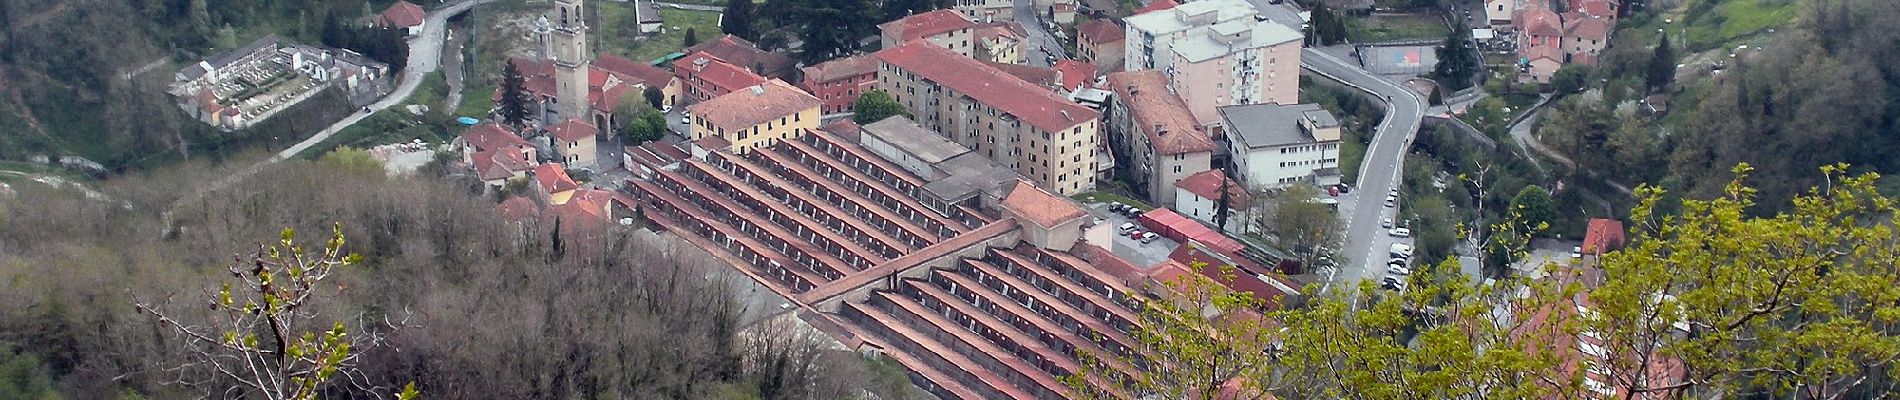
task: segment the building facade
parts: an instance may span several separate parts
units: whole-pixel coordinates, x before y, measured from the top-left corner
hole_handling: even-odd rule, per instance
[[[691,102],[704,102],[742,88],[758,85],[766,81],[766,78],[743,67],[732,64],[721,59],[704,53],[692,53],[674,61],[673,72],[679,79],[683,88],[682,95]]]
[[[1242,0],[1204,0],[1141,13],[1124,19],[1124,69],[1129,71],[1147,69],[1165,70],[1173,59],[1171,55],[1174,43],[1180,39],[1200,35],[1200,31],[1211,25],[1237,20],[1252,21],[1257,12],[1251,5]]]
[[[820,110],[822,103],[819,99],[793,86],[777,80],[771,80],[759,85],[745,88],[686,108],[695,116],[690,131],[690,139],[697,140],[717,136],[730,145],[729,151],[743,154],[753,149],[772,145],[780,141],[801,136],[819,127],[821,117]]]
[[[1175,184],[1186,177],[1209,169],[1215,144],[1189,114],[1186,103],[1167,88],[1166,77],[1156,70],[1116,72],[1107,76],[1107,85],[1115,95],[1110,103],[1107,121],[1110,140],[1134,187],[1159,207],[1175,206]]]
[[[831,60],[816,65],[804,67],[799,87],[822,101],[821,111],[824,115],[851,111],[854,102],[863,91],[871,89],[875,81],[878,62],[876,58],[870,55],[859,55]]]
[[[1096,19],[1076,26],[1076,58],[1098,65],[1098,73],[1108,73],[1123,67],[1124,59],[1124,33],[1122,27],[1107,19]]]
[[[598,127],[578,119],[569,119],[563,122],[550,126],[545,129],[558,160],[565,167],[575,169],[591,169],[596,166],[597,156],[597,147],[595,137],[599,131]]]
[[[1008,21],[1015,21],[1014,11],[1014,2],[1010,0],[957,0],[951,9],[965,16],[967,19],[981,23]]]
[[[879,25],[882,48],[894,48],[914,40],[922,40],[951,50],[965,57],[973,57],[975,50],[975,39],[974,30],[978,25],[954,10],[935,10],[928,12],[911,15],[897,20],[884,23]]]
[[[1000,23],[989,23],[978,25],[973,31],[975,46],[972,56],[982,61],[1006,64],[1023,64],[1027,62],[1023,56],[1026,52],[1026,33],[1021,26],[1013,22],[1002,22]]]
[[[1099,114],[1044,89],[983,63],[935,45],[913,42],[876,53],[880,61],[877,87],[888,92],[909,111],[919,124],[1017,171],[1038,184],[1065,196],[1094,189],[1097,169]]]
[[[1227,177],[1222,169],[1211,169],[1186,177],[1175,186],[1172,207],[1179,214],[1221,227],[1225,232],[1251,233],[1255,228],[1246,222],[1250,220],[1251,195],[1242,184]],[[1224,222],[1220,216],[1221,209],[1219,205],[1224,195],[1226,200],[1226,215]],[[1223,187],[1227,192],[1222,194]]]
[[[1298,102],[1298,80],[1302,35],[1277,23],[1243,19],[1212,25],[1203,30],[1204,35],[1179,39],[1172,47],[1172,61],[1170,67],[1162,69],[1169,77],[1172,86],[1187,103],[1197,122],[1219,134],[1220,117],[1215,109],[1222,106],[1254,104],[1293,104]]]
[[[1274,188],[1302,182],[1320,185],[1339,183],[1338,163],[1341,127],[1331,114],[1316,104],[1278,105],[1274,103],[1223,107],[1218,110],[1228,127],[1229,149],[1238,179],[1250,189]]]
[[[555,0],[558,17],[554,22],[553,40],[555,47],[554,58],[556,93],[560,101],[555,121],[589,115],[588,99],[591,70],[590,64],[593,54],[588,48],[586,19],[582,0]]]

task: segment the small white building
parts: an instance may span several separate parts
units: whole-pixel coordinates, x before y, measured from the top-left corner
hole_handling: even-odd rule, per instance
[[[1339,183],[1338,163],[1341,126],[1331,114],[1316,104],[1278,105],[1274,103],[1220,107],[1219,113],[1227,128],[1228,145],[1238,179],[1251,189],[1274,188],[1302,182],[1318,185],[1330,185]]]
[[[1252,227],[1247,223],[1251,201],[1250,194],[1241,184],[1226,177],[1224,169],[1210,169],[1192,175],[1176,183],[1173,204],[1177,213],[1215,226],[1220,212],[1218,205],[1222,196],[1221,191],[1224,187],[1227,192],[1228,215],[1223,228],[1226,232],[1250,233]]]

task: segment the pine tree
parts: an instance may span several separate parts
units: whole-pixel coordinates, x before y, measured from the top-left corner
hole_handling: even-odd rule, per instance
[[[754,27],[754,5],[752,0],[728,0],[722,15],[721,26],[723,33],[730,34],[751,41],[758,40]]]
[[[1472,78],[1476,75],[1478,68],[1476,55],[1470,44],[1469,28],[1460,23],[1454,27],[1452,34],[1438,50],[1438,57],[1439,61],[1435,67],[1432,76],[1442,84],[1454,91],[1466,89],[1472,85]]]
[[[682,45],[686,47],[690,47],[697,44],[698,40],[695,29],[692,27],[688,27],[683,36]]]
[[[1652,89],[1661,89],[1667,86],[1673,79],[1676,67],[1676,59],[1666,31],[1661,37],[1661,41],[1654,51],[1648,67],[1646,79],[1647,86]]]
[[[525,79],[513,62],[504,60],[504,67],[502,74],[501,96],[497,105],[499,117],[503,123],[518,128],[524,127],[530,115],[525,90]]]

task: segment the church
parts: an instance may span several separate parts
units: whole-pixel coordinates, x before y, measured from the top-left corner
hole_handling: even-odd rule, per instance
[[[536,124],[546,129],[559,126],[563,132],[573,136],[583,126],[597,134],[611,132],[620,120],[613,114],[623,98],[638,98],[647,86],[662,90],[662,105],[671,105],[678,97],[681,85],[671,72],[614,55],[595,56],[587,44],[588,27],[586,23],[583,0],[555,0],[555,13],[549,17],[550,26],[546,33],[552,51],[547,52],[548,59],[514,58],[510,60],[524,77],[524,90],[534,102]],[[570,168],[593,167],[595,155],[581,149],[580,142],[590,142],[586,148],[591,149],[591,141],[582,141],[577,137],[566,141],[576,145],[571,148],[557,144],[555,150],[563,164]],[[498,101],[502,92],[499,86],[493,96]]]

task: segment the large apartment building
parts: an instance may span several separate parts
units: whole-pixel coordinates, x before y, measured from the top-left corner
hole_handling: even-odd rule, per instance
[[[953,10],[936,10],[928,12],[912,15],[879,25],[882,48],[893,48],[914,40],[924,40],[951,50],[965,57],[974,57],[976,42],[974,30],[978,27],[975,23]]]
[[[695,117],[690,133],[693,140],[715,137],[722,139],[732,151],[742,153],[816,130],[819,125],[821,100],[795,87],[775,79],[687,107]]]
[[[1339,183],[1338,163],[1341,128],[1337,120],[1317,104],[1297,104],[1291,105],[1258,104],[1222,107],[1219,111],[1226,124],[1233,128],[1229,133],[1229,150],[1239,179],[1252,189],[1280,187],[1299,182],[1326,185]]]
[[[991,66],[941,47],[925,43],[912,42],[875,53],[881,61],[877,87],[888,92],[909,111],[919,124],[1017,171],[1040,186],[1066,196],[1094,189],[1098,162],[1099,113]]]
[[[1122,166],[1126,166],[1132,185],[1155,204],[1165,207],[1174,206],[1176,183],[1189,176],[1209,169],[1215,144],[1189,114],[1186,103],[1168,88],[1166,78],[1158,70],[1120,72],[1108,75],[1107,84],[1115,95],[1108,108],[1108,132]]]
[[[1222,106],[1266,103],[1287,104],[1297,103],[1301,34],[1277,23],[1260,18],[1252,5],[1243,0],[1207,0],[1184,4],[1168,9],[1136,15],[1126,19],[1124,67],[1128,70],[1152,69],[1162,71],[1168,76],[1171,87],[1184,99],[1198,124],[1221,136],[1221,120],[1215,109]]]

